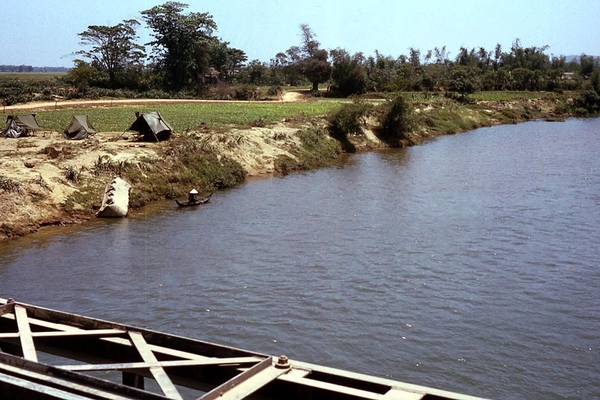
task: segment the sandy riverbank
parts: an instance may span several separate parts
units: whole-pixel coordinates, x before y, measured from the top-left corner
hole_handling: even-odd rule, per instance
[[[63,140],[61,132],[38,132],[35,136],[16,139],[0,138],[0,241],[34,232],[42,226],[78,223],[94,217],[92,210],[77,209],[78,204],[74,204],[75,212],[66,212],[64,204],[66,199],[80,189],[77,185],[65,177],[66,169],[73,168],[90,176],[98,159],[109,159],[114,162],[132,162],[156,158],[167,143],[147,143],[135,141],[119,132],[101,132],[88,139],[80,141]],[[189,135],[200,140],[220,157],[228,157],[240,163],[249,176],[274,173],[276,157],[285,156],[295,158],[294,151],[301,147],[298,124],[281,122],[272,126],[230,130],[226,132],[187,132],[181,135]],[[463,122],[461,131],[478,127],[507,123],[498,117],[508,109],[512,114],[524,107],[528,110],[527,116],[520,119],[512,119],[510,122],[555,116],[553,102],[541,102],[521,101],[516,103],[479,104],[474,107],[458,108],[454,111],[443,110],[445,106],[433,105],[422,105],[416,110],[421,117],[438,112],[455,112]],[[362,148],[367,149],[386,147],[367,127],[364,137],[360,138]],[[427,123],[417,128],[421,137],[431,137],[446,133],[434,125],[430,126],[425,117]],[[298,101],[302,94],[290,91],[282,96],[282,101]],[[52,104],[38,104],[27,110],[48,109]],[[306,122],[307,126],[323,125],[325,120]],[[244,138],[238,141],[232,146],[232,138]],[[83,107],[85,103],[79,102],[79,106]],[[124,105],[132,101],[123,101]],[[19,110],[25,110],[21,104]]]

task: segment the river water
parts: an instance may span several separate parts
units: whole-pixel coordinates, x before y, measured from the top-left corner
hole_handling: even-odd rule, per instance
[[[559,123],[537,122],[480,129],[464,134],[442,137],[415,148],[353,155],[338,167],[281,177],[254,179],[235,189],[215,193],[210,203],[196,210],[176,208],[173,202],[158,203],[123,220],[95,220],[80,226],[49,228],[25,238],[0,243],[0,297],[167,332],[274,355],[287,354],[290,358],[478,396],[508,399],[600,399],[600,119],[574,120]]]

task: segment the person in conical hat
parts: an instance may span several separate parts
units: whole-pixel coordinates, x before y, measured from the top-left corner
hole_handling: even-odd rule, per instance
[[[197,200],[196,196],[198,193],[199,192],[195,189],[192,189],[189,193],[188,200],[190,203],[194,203],[198,201]]]

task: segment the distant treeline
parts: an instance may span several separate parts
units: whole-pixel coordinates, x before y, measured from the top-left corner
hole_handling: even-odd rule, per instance
[[[193,97],[228,99],[257,99],[257,87],[268,87],[271,94],[277,95],[283,87],[311,86],[314,96],[324,95],[318,85],[327,85],[327,96],[344,97],[375,93],[379,96],[388,96],[397,92],[416,92],[439,93],[465,102],[470,94],[479,91],[524,91],[579,92],[572,103],[578,110],[594,113],[600,112],[600,62],[597,56],[582,54],[578,56],[558,56],[547,53],[548,46],[523,46],[518,37],[508,49],[498,44],[492,49],[460,47],[454,55],[445,46],[423,51],[410,47],[408,54],[385,55],[376,50],[374,56],[358,52],[353,54],[343,48],[325,49],[307,24],[300,25],[300,42],[276,54],[267,62],[248,59],[244,50],[231,47],[230,43],[215,35],[217,24],[209,13],[186,12],[187,4],[169,1],[164,4],[141,12],[141,19],[151,31],[152,41],[141,45],[136,31],[142,23],[135,19],[126,20],[114,26],[92,25],[78,35],[83,49],[74,53],[82,57],[74,60],[73,69],[59,69],[67,73],[52,82],[39,83],[10,82],[0,85],[0,100],[4,105],[44,98],[59,98],[144,97],[148,98]],[[33,66],[0,66],[0,72],[37,72]],[[47,66],[38,72],[52,72]]]
[[[41,67],[36,67],[29,65],[0,65],[0,72],[21,73],[27,73],[62,72],[67,73],[71,68],[61,67],[47,67],[49,66]]]

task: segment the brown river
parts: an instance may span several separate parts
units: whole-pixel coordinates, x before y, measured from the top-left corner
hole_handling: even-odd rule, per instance
[[[290,358],[467,394],[500,399],[600,399],[600,119],[572,119],[561,123],[537,122],[480,129],[463,134],[443,137],[409,149],[353,155],[336,167],[286,176],[251,180],[238,188],[213,194],[211,202],[196,209],[178,209],[173,201],[160,203],[122,220],[95,220],[82,225],[47,229],[25,238],[0,243],[0,297],[176,334],[273,355],[287,354]]]

